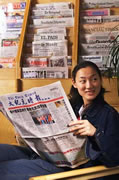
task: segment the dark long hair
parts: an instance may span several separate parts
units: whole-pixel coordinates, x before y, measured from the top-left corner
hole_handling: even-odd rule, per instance
[[[96,64],[90,61],[83,61],[81,62],[75,66],[72,72],[72,78],[75,83],[75,81],[77,72],[81,69],[83,68],[90,67],[94,69],[98,74],[101,80],[102,80],[102,77],[101,72]],[[73,85],[72,84],[69,95],[69,99],[73,107],[74,106],[78,104],[83,104],[83,100],[81,95],[79,93],[76,87],[75,89]],[[99,99],[103,101],[104,101],[104,93],[106,92],[104,88],[101,86],[101,89],[99,94],[98,95],[93,101],[97,101]]]

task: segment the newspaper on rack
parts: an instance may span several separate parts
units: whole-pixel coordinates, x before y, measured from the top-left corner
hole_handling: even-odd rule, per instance
[[[76,166],[87,161],[87,158],[85,157],[83,149],[86,141],[86,137],[77,137],[72,135],[74,134],[69,132],[68,124],[72,121],[74,121],[77,119],[73,111],[66,95],[61,85],[60,81],[42,87],[32,88],[28,90],[21,92],[0,96],[0,109],[4,114],[12,123],[20,135],[31,148],[39,155],[44,157],[58,166],[78,167]]]
[[[69,18],[58,18],[44,19],[33,19],[33,25],[30,25],[30,27],[37,27],[42,28],[51,26],[64,27],[73,27],[74,25],[74,18],[67,17]]]
[[[82,16],[80,19],[82,24],[83,23],[89,24],[98,23],[113,22],[119,22],[119,15],[112,15],[108,16]]]
[[[33,41],[32,44],[32,54],[35,56],[52,56],[50,55],[57,56],[67,56],[68,52],[66,51],[68,51],[67,46],[67,40],[63,40],[59,41]]]
[[[22,70],[22,77],[25,78],[44,78],[42,79],[47,78],[68,78],[68,67],[23,67]]]
[[[73,17],[73,9],[62,9],[48,10],[41,10],[37,9],[32,11],[32,16],[30,16],[34,19],[35,18],[40,18],[38,19],[43,18],[55,18],[53,17],[58,18],[64,18],[65,16],[65,18],[69,17]]]
[[[110,32],[115,31],[119,31],[119,22],[104,22],[106,23],[92,24],[82,24],[80,27],[80,29],[81,33],[85,33],[89,34],[99,32],[106,32],[106,31]]]
[[[56,27],[58,26],[54,27],[50,26],[52,27],[43,28],[37,29],[37,33],[36,34],[38,35],[43,34],[47,35],[45,34],[51,34],[49,35],[54,34],[64,34],[62,35],[66,36],[66,28],[64,27]]]
[[[84,16],[80,17],[80,20],[82,24],[93,24],[96,23],[94,24],[98,23],[102,23],[102,16]]]
[[[55,3],[51,3],[41,4],[39,3],[34,5],[36,6],[32,9],[48,10],[52,10],[61,9],[65,9],[66,10],[70,8],[73,8],[73,4],[70,2],[53,2]]]
[[[110,7],[108,8],[113,7],[119,7],[119,1],[117,0],[94,0],[96,1],[92,0],[82,0],[81,3],[83,9],[94,8],[101,8]]]
[[[104,8],[106,9],[97,9],[85,10],[81,11],[81,17],[84,16],[109,16],[110,14],[110,9],[108,8]]]
[[[19,39],[12,39],[14,38],[8,39],[3,39],[5,38],[1,39],[0,40],[0,45],[1,43],[0,48],[0,57],[15,57],[17,54],[18,45]]]
[[[0,57],[0,68],[15,68],[15,63],[16,65],[15,61],[16,63],[15,58],[16,57],[5,57],[7,58],[3,57],[5,58]]]
[[[89,56],[80,56],[79,59],[82,60],[87,61],[91,61],[95,63],[100,69],[101,70],[108,68],[110,65],[110,56],[108,55],[106,56],[105,54],[104,56],[100,55],[89,55],[91,56],[87,55]]]
[[[100,32],[89,34],[84,34],[80,36],[80,39],[82,43],[92,44],[97,43],[112,43],[110,42],[114,41],[114,39],[118,36],[119,32],[118,31],[114,31],[110,32],[109,31],[105,32]]]
[[[82,42],[81,47],[82,47],[81,50],[81,55],[103,55],[101,56],[107,55],[108,57],[111,48],[112,46],[112,44],[110,43],[101,43],[87,44],[83,44]]]
[[[24,67],[66,67],[67,65],[68,57],[66,56],[58,56],[44,57],[40,57],[26,56],[24,59]]]
[[[23,66],[26,67],[47,67],[48,65],[48,61],[47,57],[38,57],[40,56],[34,57],[31,55],[27,56],[27,54],[24,58],[23,62]]]
[[[57,41],[62,40],[66,39],[65,38],[64,34],[60,34],[56,33],[52,34],[46,34],[43,33],[39,34],[34,34],[34,41],[50,41],[48,40],[52,41],[57,40]]]
[[[22,1],[24,2],[11,2],[0,5],[0,9],[4,11],[4,12],[8,12],[19,11],[25,11],[26,3],[27,2]]]

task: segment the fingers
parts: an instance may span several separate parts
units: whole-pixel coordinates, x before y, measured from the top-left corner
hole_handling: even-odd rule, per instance
[[[75,121],[69,124],[69,127],[71,127],[69,131],[69,132],[73,132],[73,135],[90,136],[93,136],[95,134],[96,128],[87,120],[78,120],[80,121]]]
[[[77,121],[72,121],[69,125],[69,127],[77,125],[81,124],[80,125],[84,123],[84,120],[75,120]]]

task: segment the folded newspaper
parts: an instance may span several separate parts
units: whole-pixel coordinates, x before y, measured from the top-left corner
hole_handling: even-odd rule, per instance
[[[85,147],[86,137],[75,137],[69,130],[68,125],[71,121],[75,121],[77,119],[74,113],[67,97],[59,80],[56,82],[45,86],[32,88],[28,90],[21,92],[13,93],[0,96],[0,109],[5,116],[9,119],[14,126],[16,130],[29,146],[39,155],[45,157],[45,158],[58,166],[67,166],[73,168],[87,161],[84,150]]]

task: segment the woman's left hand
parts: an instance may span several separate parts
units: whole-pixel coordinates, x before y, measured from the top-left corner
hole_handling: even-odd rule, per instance
[[[78,121],[74,121],[69,124],[70,129],[69,132],[73,132],[73,134],[77,136],[77,135],[84,136],[93,136],[95,134],[96,130],[96,128],[87,120],[76,120]]]

